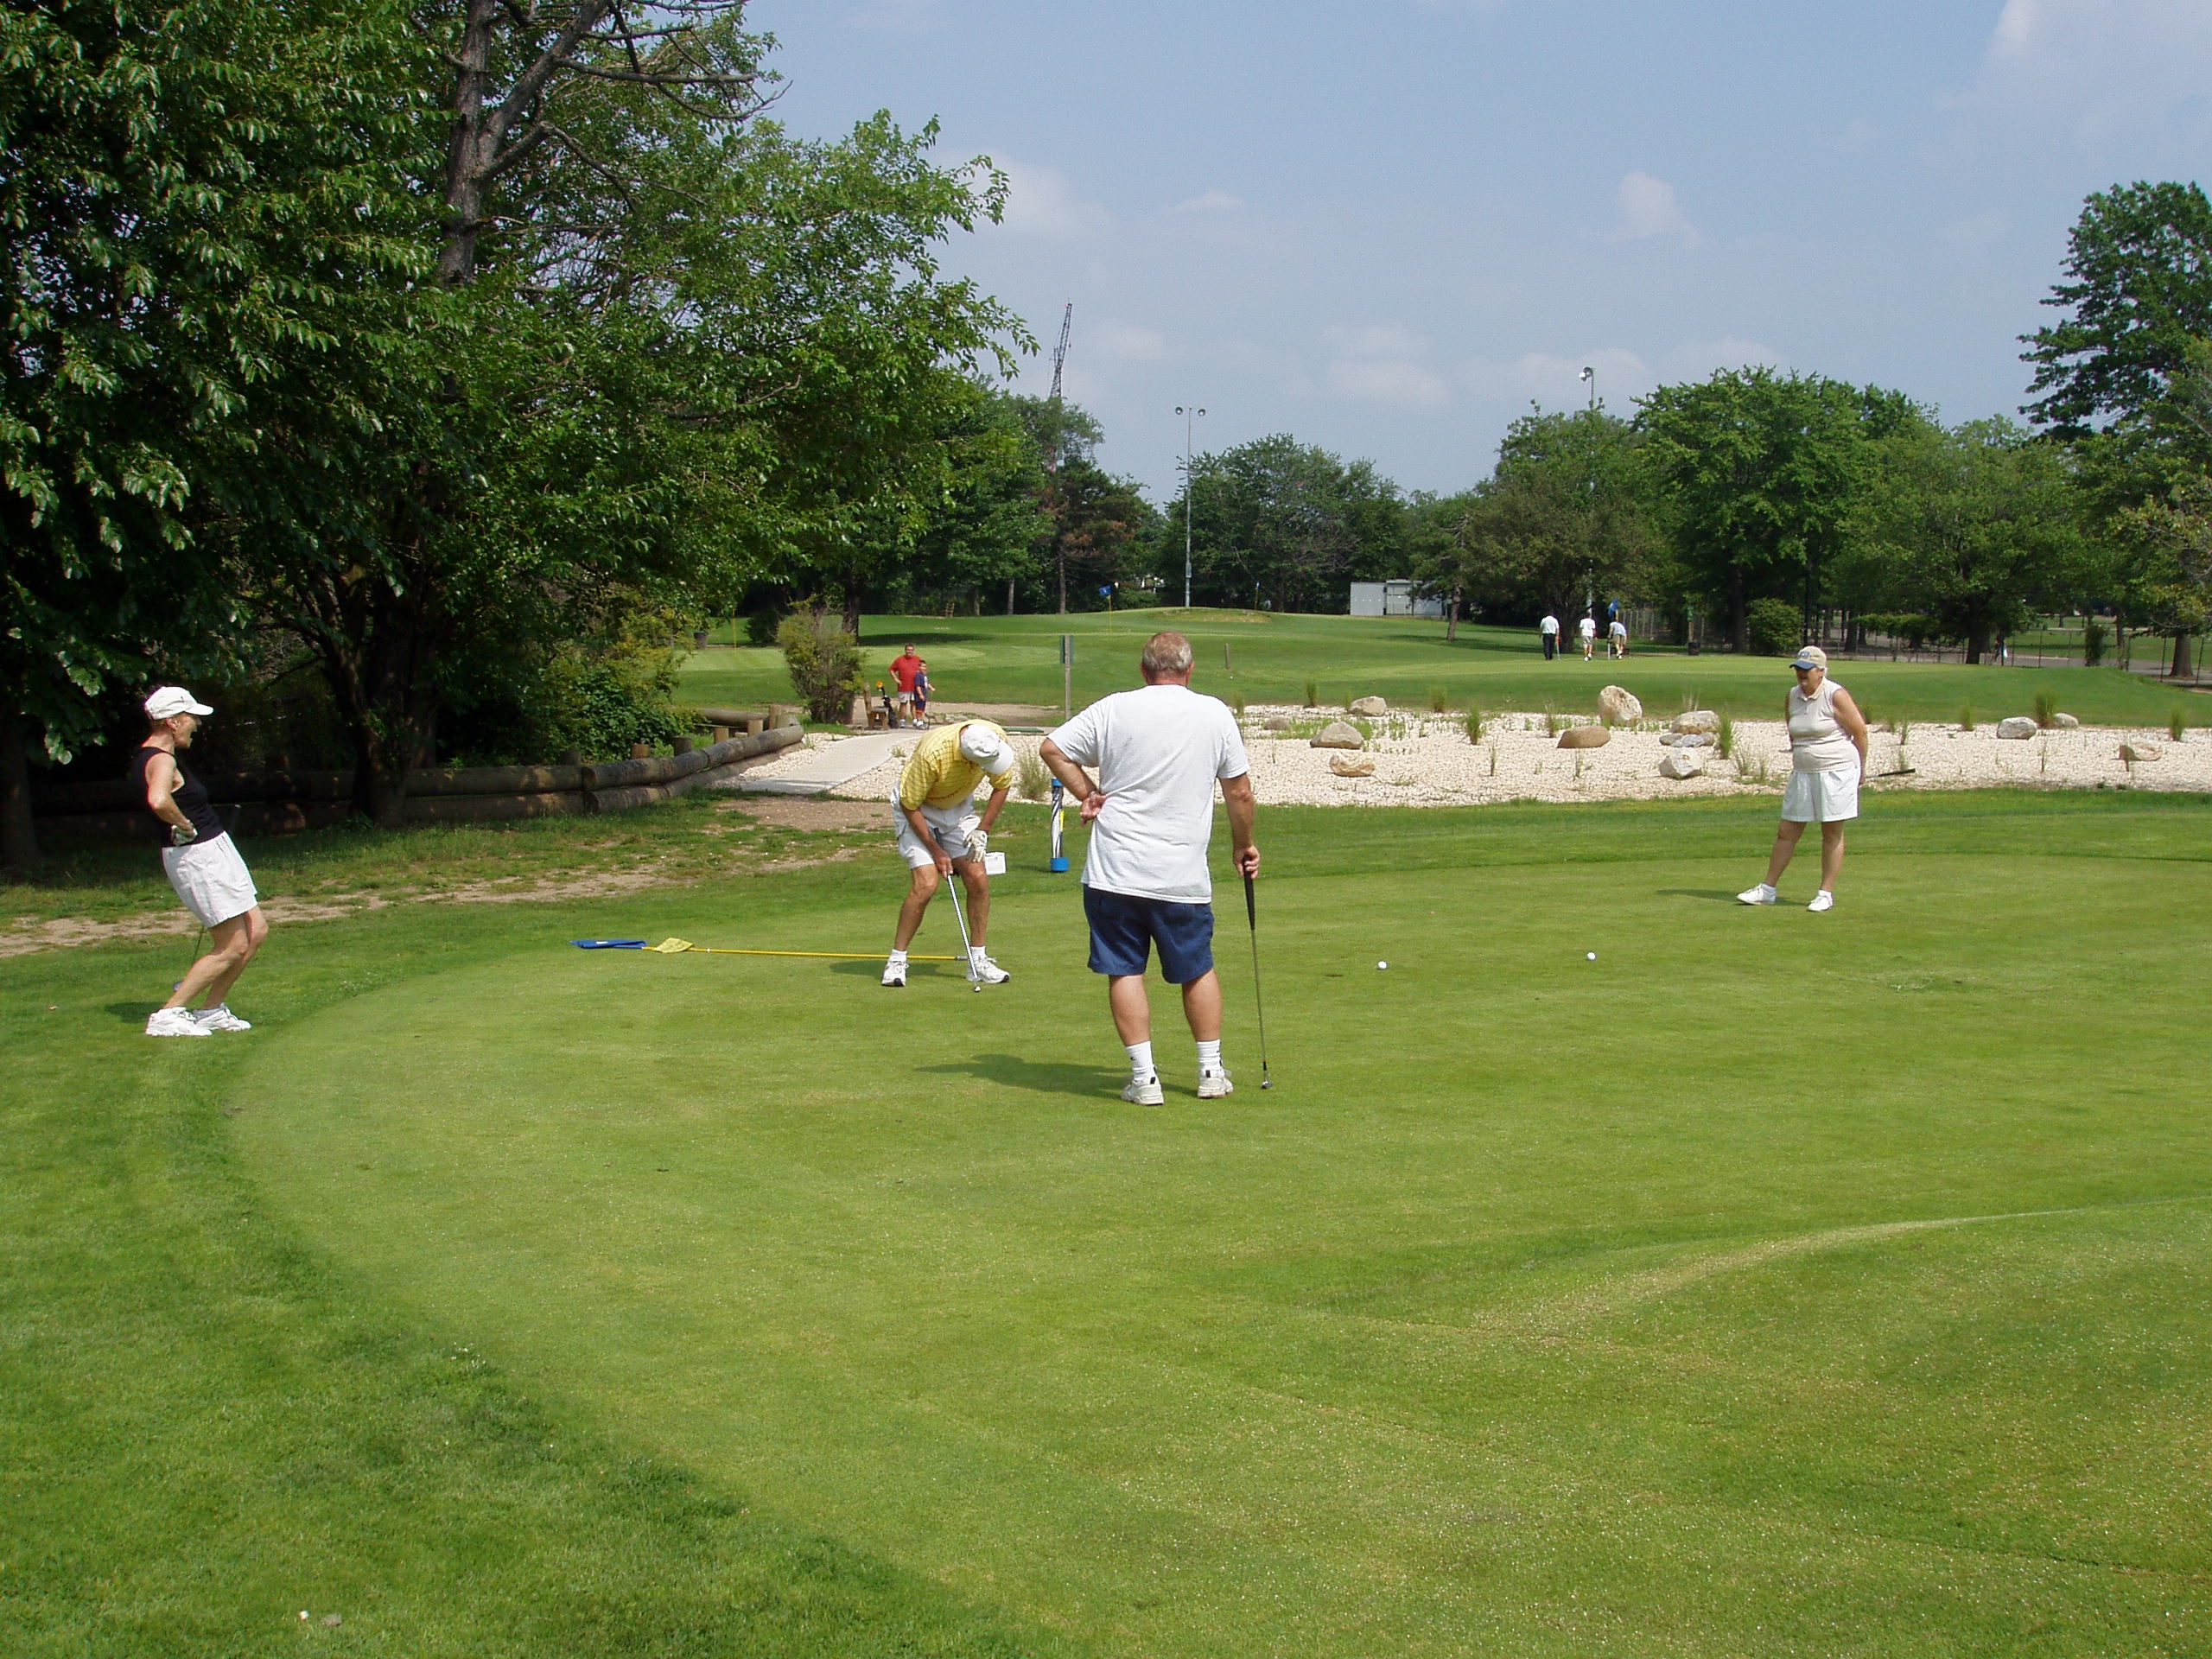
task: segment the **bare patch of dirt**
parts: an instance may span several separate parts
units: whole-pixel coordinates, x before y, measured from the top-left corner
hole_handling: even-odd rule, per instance
[[[933,702],[931,711],[933,724],[963,717],[983,718],[1004,726],[1014,725],[1056,728],[1063,723],[1065,717],[1058,706],[1049,706],[964,702],[950,703]]]
[[[141,917],[113,923],[66,918],[43,921],[24,920],[16,922],[0,938],[0,958],[119,938],[147,938],[178,935],[194,931],[197,925],[187,913]]]
[[[742,812],[756,821],[773,827],[808,831],[836,831],[889,829],[888,814],[884,802],[862,802],[782,796],[756,796],[736,798],[720,806],[717,810]]]
[[[811,856],[793,856],[766,861],[757,868],[765,872],[782,872],[823,865],[847,861],[859,855],[863,849],[857,847],[847,846],[820,855]]]

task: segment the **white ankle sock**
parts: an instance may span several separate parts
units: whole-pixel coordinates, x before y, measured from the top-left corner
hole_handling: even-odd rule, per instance
[[[1221,1043],[1219,1039],[1211,1040],[1198,1040],[1196,1045],[1200,1071],[1219,1071],[1223,1069],[1221,1059]]]
[[[1133,1080],[1141,1082],[1150,1079],[1154,1074],[1154,1070],[1151,1042],[1147,1040],[1141,1043],[1125,1046],[1130,1064]]]
[[[906,949],[894,948],[889,952],[888,962],[894,963],[902,963],[906,961],[908,954]]]
[[[981,962],[986,959],[987,954],[986,948],[982,945],[972,945],[969,949],[969,954],[971,960]]]

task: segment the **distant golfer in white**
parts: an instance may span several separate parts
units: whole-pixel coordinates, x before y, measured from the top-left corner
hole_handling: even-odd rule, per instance
[[[131,772],[162,832],[164,869],[177,896],[211,937],[214,949],[195,959],[165,1004],[148,1019],[148,1035],[193,1037],[250,1030],[250,1024],[229,1010],[226,995],[267,937],[267,926],[251,877],[200,781],[181,762],[180,751],[189,747],[202,718],[214,712],[181,687],[162,686],[143,702],[150,730],[131,760]]]
[[[1625,658],[1628,654],[1628,631],[1624,622],[1617,616],[1609,623],[1609,656],[1613,658]]]
[[[1827,658],[1821,647],[1806,646],[1791,664],[1798,680],[1784,699],[1792,754],[1792,769],[1764,880],[1738,896],[1745,904],[1771,905],[1777,902],[1777,883],[1792,859],[1806,823],[1818,822],[1822,827],[1821,887],[1808,908],[1820,913],[1834,907],[1834,888],[1845,851],[1846,823],[1858,815],[1858,793],[1866,772],[1868,726],[1847,691],[1827,677]]]
[[[1586,661],[1593,660],[1594,644],[1597,633],[1597,626],[1594,617],[1586,613],[1578,623],[1578,631],[1581,645],[1583,658]]]
[[[934,728],[914,745],[892,799],[896,822],[896,846],[911,868],[910,890],[902,904],[881,984],[899,988],[906,984],[909,945],[943,880],[957,871],[969,894],[969,961],[976,979],[998,984],[1011,976],[988,956],[984,943],[988,918],[988,885],[982,862],[991,827],[996,823],[1011,786],[1017,760],[1003,731],[988,721],[975,720]],[[973,795],[988,776],[994,790],[979,819],[974,809]]]
[[[1160,1105],[1165,1096],[1154,1061],[1146,973],[1155,944],[1165,980],[1181,988],[1185,1014],[1198,1050],[1199,1099],[1226,1097],[1234,1088],[1221,1056],[1223,1000],[1211,950],[1214,921],[1207,857],[1217,783],[1227,806],[1236,868],[1244,877],[1257,874],[1261,859],[1252,836],[1256,807],[1236,719],[1222,702],[1189,689],[1194,660],[1188,640],[1177,632],[1160,632],[1147,642],[1140,659],[1144,688],[1110,696],[1090,706],[1045,740],[1039,756],[1078,803],[1092,829],[1083,879],[1091,970],[1108,976],[1110,1010],[1131,1066],[1124,1101]]]
[[[1543,658],[1548,661],[1554,659],[1559,651],[1560,624],[1556,615],[1548,613],[1539,624]]]

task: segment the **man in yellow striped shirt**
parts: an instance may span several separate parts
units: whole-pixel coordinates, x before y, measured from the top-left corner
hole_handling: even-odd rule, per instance
[[[1000,815],[1014,776],[1015,755],[1002,730],[988,721],[971,720],[932,729],[913,746],[893,796],[897,846],[912,869],[911,888],[903,903],[881,982],[887,987],[903,988],[906,982],[907,949],[943,880],[957,871],[969,893],[970,970],[982,982],[999,983],[1011,977],[985,951],[989,896],[982,861],[989,831]],[[993,791],[979,819],[974,810],[974,791],[988,777]]]

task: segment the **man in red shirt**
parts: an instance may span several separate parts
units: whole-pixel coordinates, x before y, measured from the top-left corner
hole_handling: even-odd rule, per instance
[[[913,702],[917,678],[924,671],[924,662],[915,652],[914,648],[910,642],[902,647],[902,653],[888,665],[898,687],[902,708],[911,709]]]

